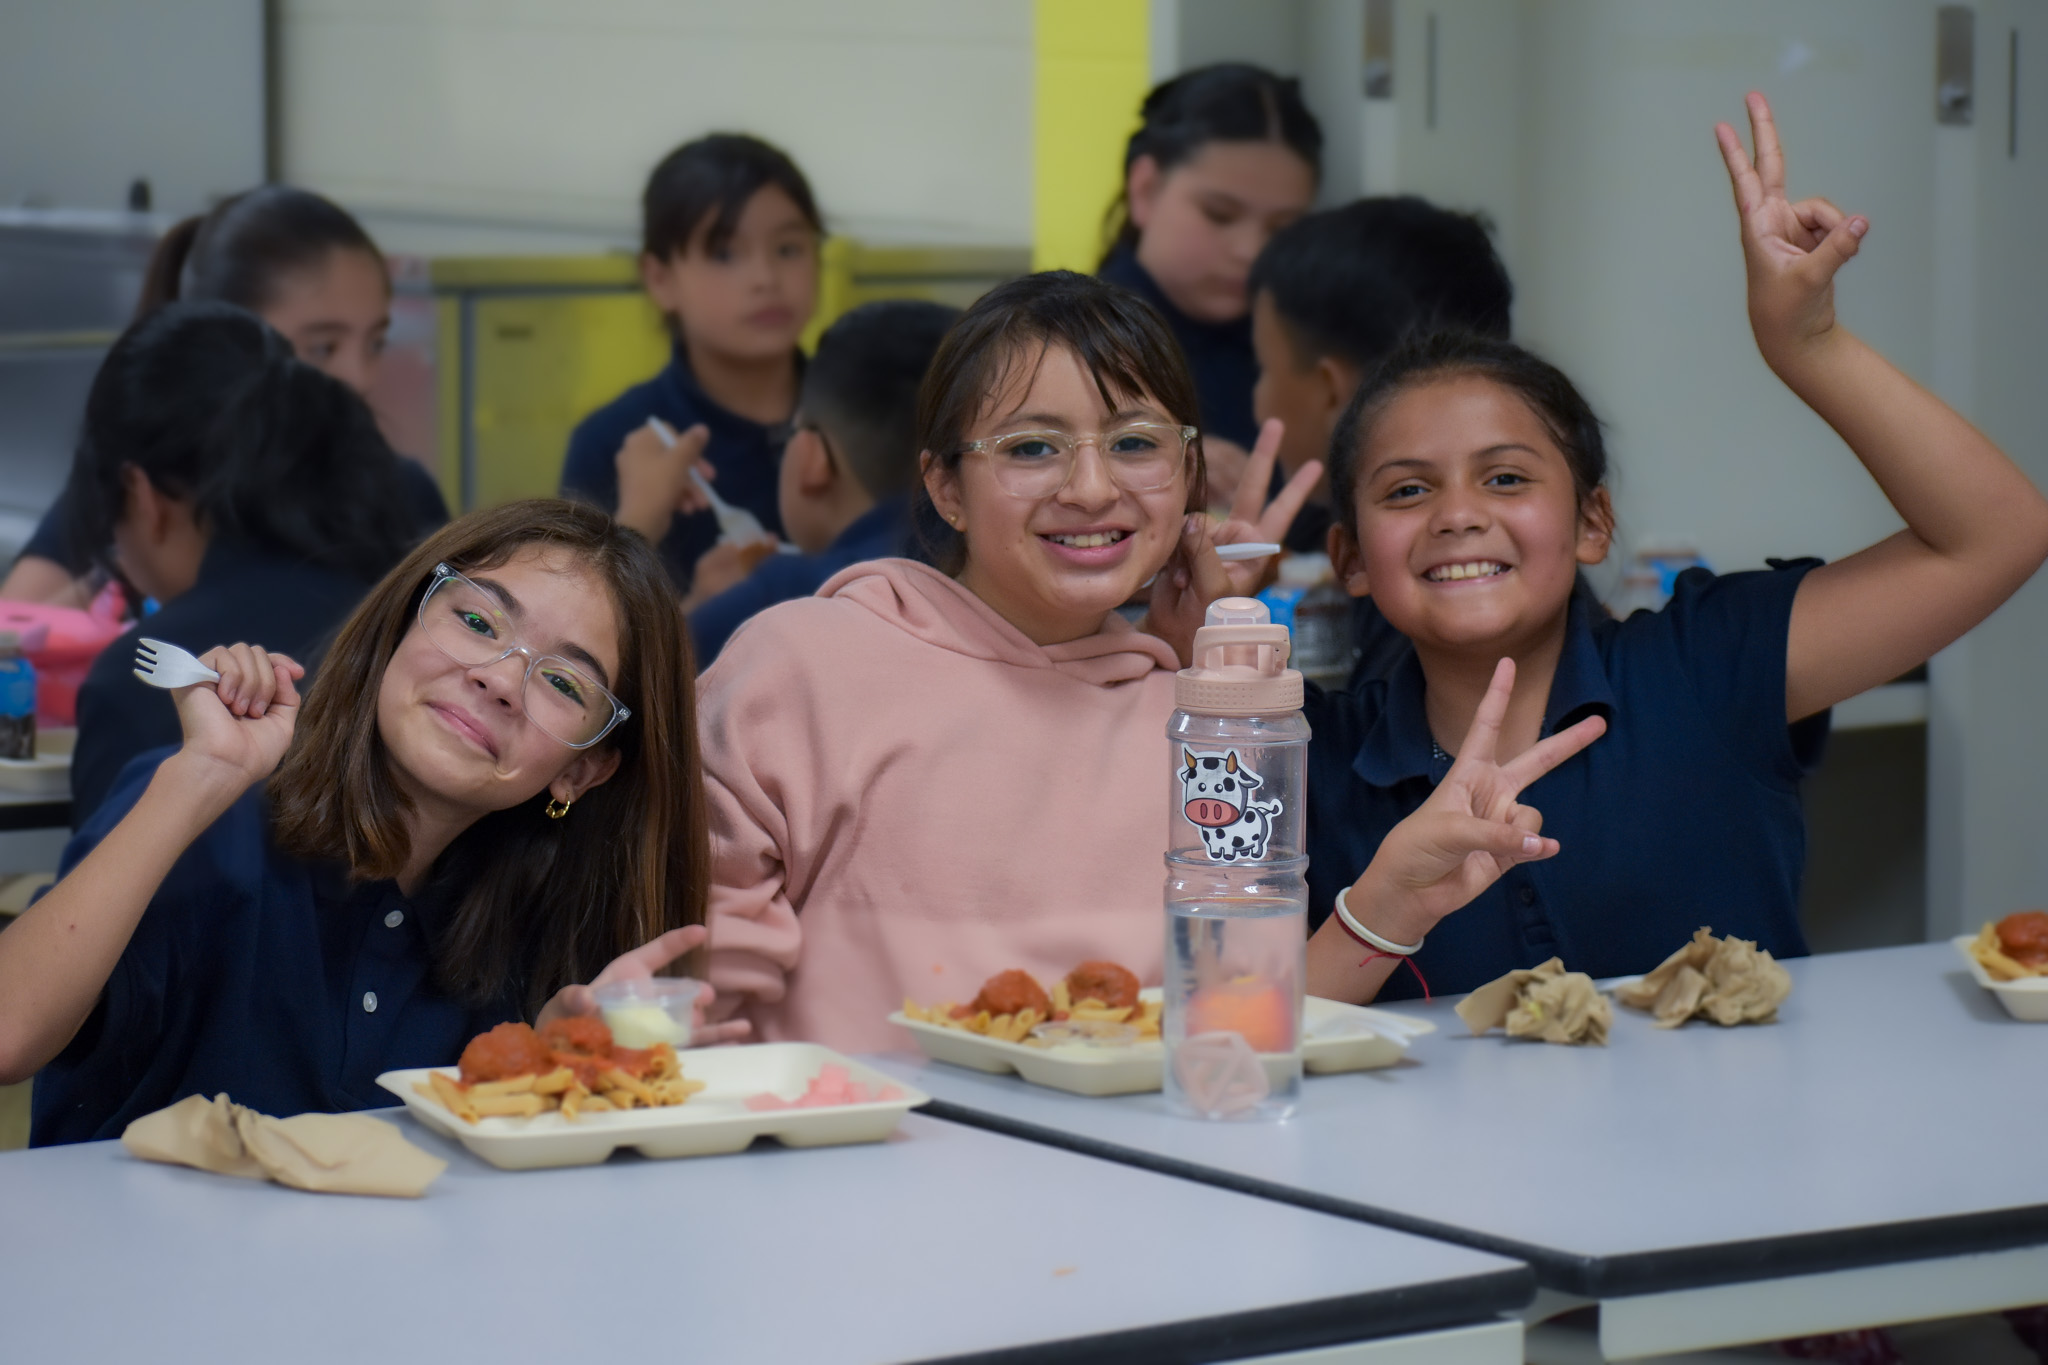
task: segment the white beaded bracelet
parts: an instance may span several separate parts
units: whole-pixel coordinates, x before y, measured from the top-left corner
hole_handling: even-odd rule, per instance
[[[1378,950],[1398,957],[1410,957],[1421,949],[1423,941],[1419,940],[1411,945],[1404,945],[1385,938],[1360,923],[1350,912],[1346,903],[1345,888],[1338,891],[1334,903],[1334,908],[1342,923],[1358,938]]]

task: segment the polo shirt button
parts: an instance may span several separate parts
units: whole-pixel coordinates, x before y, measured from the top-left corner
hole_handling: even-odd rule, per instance
[[[374,991],[364,992],[362,999],[363,1010],[367,1013],[374,1013],[378,1006],[378,998]]]
[[[1520,900],[1524,905],[1533,904],[1536,900],[1536,890],[1532,887],[1524,886],[1519,889],[1518,894]]]
[[[403,910],[393,909],[384,916],[383,922],[386,928],[397,929],[403,924],[405,917]]]

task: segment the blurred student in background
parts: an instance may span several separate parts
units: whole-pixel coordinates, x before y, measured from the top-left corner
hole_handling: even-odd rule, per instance
[[[789,157],[768,143],[740,134],[714,134],[677,147],[653,170],[643,193],[642,281],[675,337],[672,359],[660,373],[587,416],[571,436],[560,491],[606,509],[657,547],[680,593],[690,592],[702,572],[723,588],[745,575],[739,546],[719,545],[719,528],[691,472],[715,479],[723,500],[752,512],[771,533],[783,533],[777,502],[777,469],[804,373],[798,342],[816,308],[822,221],[807,181]],[[657,417],[680,437],[671,446],[649,427]]]
[[[840,317],[823,334],[805,372],[798,415],[781,462],[778,503],[785,535],[801,554],[770,554],[740,583],[686,609],[699,669],[709,667],[733,632],[750,617],[776,603],[812,595],[838,571],[856,562],[899,556],[907,550],[910,529],[909,496],[918,474],[915,426],[918,389],[943,336],[960,312],[929,301],[892,300],[868,303]]]
[[[286,185],[267,185],[227,198],[207,213],[178,222],[159,242],[149,264],[136,314],[138,319],[173,301],[218,301],[253,311],[285,338],[298,358],[362,394],[374,383],[389,325],[390,284],[384,258],[354,217],[319,195]],[[62,495],[47,512],[0,587],[0,598],[84,606],[93,592],[87,580],[100,546],[74,544],[70,536],[71,514]],[[401,463],[401,493],[395,502],[414,540],[447,521],[447,508],[432,477],[413,461]]]
[[[1308,211],[1319,184],[1322,133],[1294,81],[1246,64],[1225,64],[1190,70],[1155,88],[1142,104],[1142,124],[1126,145],[1124,190],[1110,211],[1114,235],[1097,275],[1137,293],[1161,313],[1185,354],[1197,388],[1212,502],[1227,505],[1258,432],[1251,398],[1256,372],[1249,318],[1248,277],[1261,250],[1275,233]]]
[[[1449,328],[1505,339],[1509,334],[1513,287],[1481,218],[1443,209],[1413,195],[1364,199],[1302,218],[1278,233],[1261,253],[1250,274],[1252,337],[1259,370],[1252,403],[1258,420],[1280,419],[1285,427],[1278,462],[1289,475],[1313,460],[1326,460],[1333,430],[1364,375],[1411,334]],[[1352,633],[1357,656],[1352,682],[1383,675],[1409,644],[1383,617],[1372,597],[1353,598]],[[1291,527],[1286,544],[1297,553],[1325,552],[1334,517],[1326,478]]]
[[[69,536],[161,606],[136,631],[198,653],[224,641],[254,640],[304,661],[310,659],[370,586],[418,540],[414,522],[390,512],[406,497],[406,461],[387,447],[368,408],[353,390],[295,357],[292,344],[250,312],[223,303],[166,305],[133,324],[111,349],[92,386],[65,500],[73,516]],[[133,637],[122,637],[98,656],[78,694],[78,734],[72,768],[73,826],[85,824],[135,755],[179,740],[180,726],[171,697],[133,677]]]

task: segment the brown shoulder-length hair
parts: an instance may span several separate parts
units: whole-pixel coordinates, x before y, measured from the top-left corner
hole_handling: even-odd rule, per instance
[[[392,877],[410,853],[402,814],[411,804],[396,782],[377,724],[378,697],[386,667],[410,628],[437,563],[471,573],[501,565],[527,547],[551,547],[578,557],[605,583],[620,626],[620,667],[613,690],[633,714],[603,740],[621,760],[611,779],[586,792],[566,819],[545,818],[546,795],[484,817],[458,837],[437,866],[433,880],[451,888],[451,914],[434,947],[441,988],[472,1006],[516,998],[532,1013],[563,985],[590,980],[610,959],[672,928],[703,922],[708,892],[708,841],[695,718],[693,661],[666,570],[646,541],[591,507],[563,500],[532,500],[481,510],[454,521],[422,544],[380,582],[344,624],[302,706],[292,743],[268,787],[275,837],[281,850],[302,858],[341,861],[359,880]]]
[[[943,338],[918,392],[917,445],[948,472],[957,471],[965,453],[963,446],[986,405],[1000,396],[1020,368],[1031,369],[1053,346],[1070,349],[1094,381],[1105,404],[1113,411],[1130,399],[1149,395],[1177,424],[1199,425],[1199,398],[1181,346],[1157,311],[1136,295],[1095,277],[1058,269],[1024,276],[997,285],[970,306]],[[965,565],[966,543],[939,515],[921,480],[914,492],[913,523],[931,559],[942,571],[957,575]],[[1206,506],[1206,468],[1200,436],[1192,443],[1187,511]]]

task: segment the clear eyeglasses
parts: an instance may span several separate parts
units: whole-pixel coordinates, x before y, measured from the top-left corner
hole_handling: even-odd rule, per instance
[[[520,701],[525,714],[542,731],[570,748],[581,749],[595,744],[632,713],[584,667],[557,655],[537,653],[514,638],[510,617],[498,599],[443,562],[435,567],[433,581],[419,604],[418,619],[426,638],[448,657],[468,667],[488,666],[519,652],[527,660]]]
[[[964,443],[961,452],[985,454],[1000,488],[1014,498],[1039,499],[1055,495],[1072,477],[1080,447],[1093,444],[1116,486],[1130,493],[1153,492],[1171,486],[1186,468],[1189,446],[1198,434],[1197,427],[1135,420],[1095,433],[1073,433],[1055,429],[1028,429],[999,434]]]

